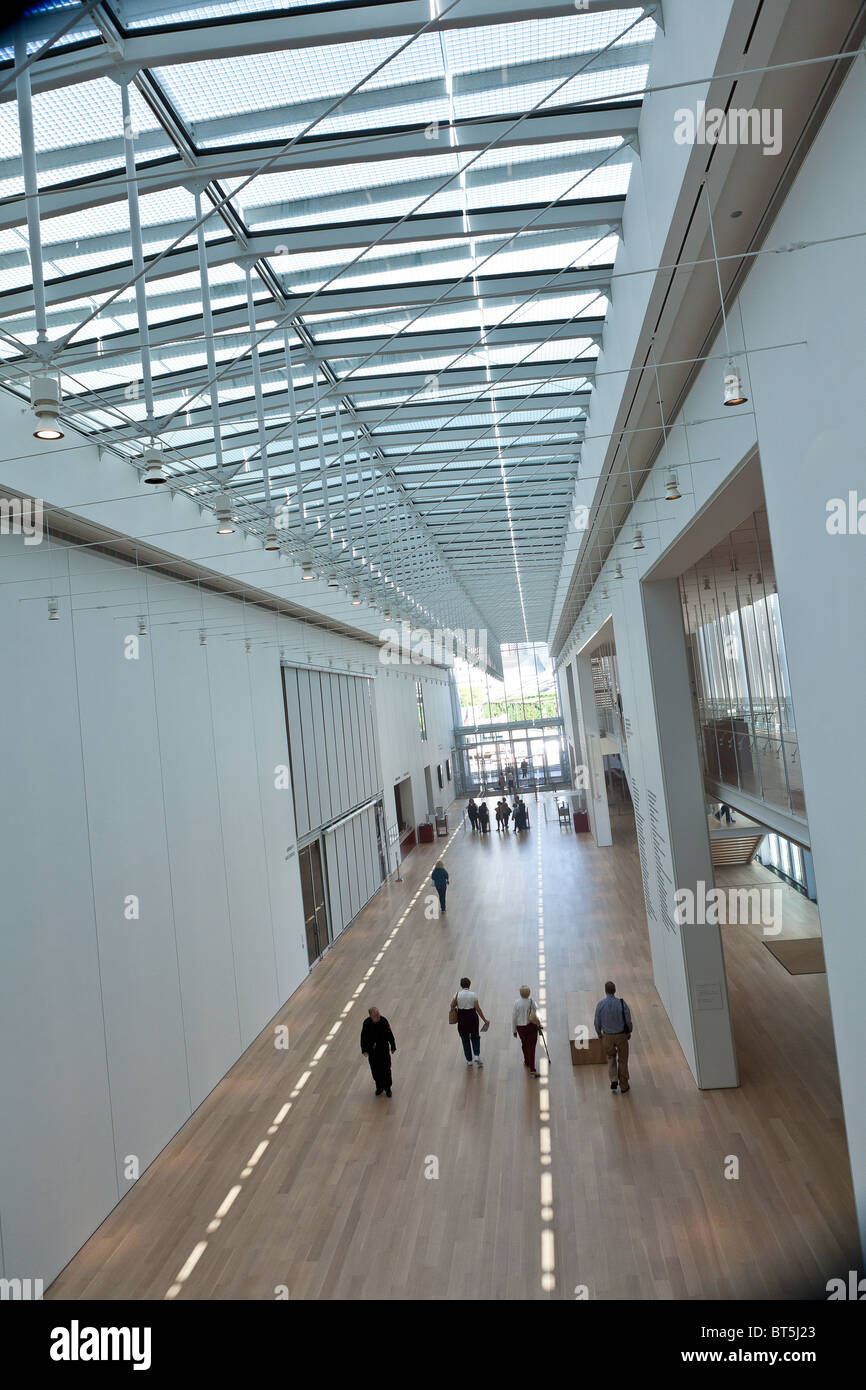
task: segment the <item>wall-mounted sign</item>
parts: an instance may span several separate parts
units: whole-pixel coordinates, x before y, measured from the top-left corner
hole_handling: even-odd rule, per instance
[[[717,981],[712,982],[697,983],[694,987],[695,1008],[700,1011],[723,1009],[723,1002],[721,984]]]

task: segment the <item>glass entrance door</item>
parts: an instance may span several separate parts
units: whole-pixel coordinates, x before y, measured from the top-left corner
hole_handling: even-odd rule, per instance
[[[313,965],[321,956],[329,943],[328,921],[320,841],[316,840],[299,852],[299,862],[309,965]]]

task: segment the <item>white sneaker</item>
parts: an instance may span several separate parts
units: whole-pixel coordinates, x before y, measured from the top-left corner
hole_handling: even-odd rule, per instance
[[[480,1058],[476,1058],[475,1060],[475,1064],[477,1067],[481,1067],[484,1065],[483,1062]]]
[[[474,1063],[470,1060],[466,1062],[466,1066],[471,1069]]]

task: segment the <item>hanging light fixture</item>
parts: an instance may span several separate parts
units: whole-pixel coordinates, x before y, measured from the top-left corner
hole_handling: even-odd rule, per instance
[[[207,643],[207,634],[205,629],[199,629],[199,638],[200,646],[204,647]]]
[[[704,592],[711,592],[711,587],[709,577],[708,575],[704,575],[703,580],[703,588]]]
[[[315,575],[314,571],[312,558],[305,556],[302,560],[302,572],[301,577],[303,581],[311,581],[315,579]]]
[[[678,482],[676,472],[670,471],[667,477],[665,485],[665,497],[667,501],[672,501],[679,500],[681,497],[678,487]]]
[[[633,544],[633,550],[640,551],[645,548],[643,540],[642,532],[639,528],[635,534],[635,538]]]
[[[251,639],[247,636],[245,639],[245,649],[248,654],[251,651],[252,645]]]
[[[339,581],[337,575],[333,572],[328,575],[327,584],[328,588],[334,589],[339,587]]]
[[[746,403],[747,397],[744,392],[738,371],[734,361],[731,349],[724,298],[721,281],[711,202],[708,184],[705,180],[704,187],[706,196],[708,215],[723,325],[726,349],[729,358],[724,377],[724,406],[736,406]]]
[[[280,547],[280,543],[275,531],[271,526],[266,533],[264,539],[264,548],[266,551],[273,552],[279,551]]]
[[[352,591],[351,600],[353,606],[357,606],[361,604],[361,599],[359,591],[357,589]]]
[[[233,534],[235,530],[232,520],[232,500],[229,494],[221,491],[214,499],[214,511],[218,523],[217,534]]]
[[[139,615],[138,620],[138,636],[144,636],[148,634],[148,629],[146,617],[143,615]]]
[[[31,380],[31,406],[37,421],[37,428],[33,431],[34,437],[44,441],[55,441],[65,437],[59,422],[60,396],[60,385],[56,378],[49,376],[34,376]]]
[[[748,399],[743,389],[740,377],[734,360],[730,359],[725,370],[724,383],[724,406],[736,406],[746,403]]]
[[[59,621],[59,606],[57,597],[51,596],[48,600],[48,617],[49,621]]]
[[[617,562],[614,577],[615,579],[620,580],[624,577],[621,562]]]
[[[143,482],[151,485],[165,484],[166,478],[162,448],[152,441],[146,448],[143,455],[144,470]]]

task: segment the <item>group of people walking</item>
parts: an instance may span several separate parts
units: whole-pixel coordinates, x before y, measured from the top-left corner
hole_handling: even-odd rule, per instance
[[[631,1090],[628,1066],[629,1046],[633,1025],[631,1011],[625,1000],[617,996],[615,982],[606,981],[604,997],[596,1005],[594,1025],[606,1058],[611,1092]],[[477,993],[471,989],[471,978],[464,976],[450,1003],[449,1024],[456,1025],[467,1067],[483,1068],[480,1034],[489,1030],[490,1021],[484,1012]],[[397,1047],[389,1022],[376,1007],[371,1007],[361,1030],[361,1051],[368,1059],[377,1095],[392,1096],[391,1058]],[[524,1067],[536,1079],[539,1075],[535,1059],[539,1035],[547,1048],[536,1005],[528,985],[521,985],[512,1009],[512,1034],[520,1041]]]
[[[594,1024],[607,1064],[611,1092],[630,1090],[628,1064],[630,1039],[633,1028],[631,1012],[627,1003],[617,996],[614,982],[606,981],[604,998],[596,1005]],[[456,1025],[467,1067],[482,1068],[480,1035],[491,1026],[468,976],[463,976],[450,1004],[449,1023]],[[368,1058],[377,1096],[392,1097],[391,1058],[397,1047],[389,1022],[376,1007],[371,1007],[361,1030],[361,1053]],[[539,1035],[547,1048],[536,1005],[528,985],[521,985],[512,1009],[512,1034],[520,1041],[525,1069],[537,1079],[536,1053]],[[515,795],[512,808],[504,797],[495,805],[496,829],[505,832],[513,815],[515,831],[529,829],[528,814],[523,800]],[[467,811],[472,831],[489,832],[490,813],[483,799],[478,805],[470,796]],[[437,892],[441,911],[445,911],[449,874],[440,858],[432,869],[431,878]]]
[[[460,979],[460,987],[451,1000],[448,1023],[456,1024],[467,1066],[483,1067],[480,1055],[480,1033],[489,1030],[490,1022],[484,1013],[477,994],[471,989],[471,981],[467,976]],[[535,1055],[541,1025],[529,985],[522,985],[512,1011],[512,1036],[520,1040],[523,1054],[524,1066],[534,1077],[538,1077]]]
[[[513,816],[515,832],[529,830],[529,818],[525,803],[519,796],[515,795],[511,806],[504,796],[496,804],[494,810],[497,831],[506,832],[509,828],[509,823]],[[473,832],[489,833],[490,825],[490,812],[485,801],[476,804],[474,797],[470,797],[467,806],[467,815]]]

